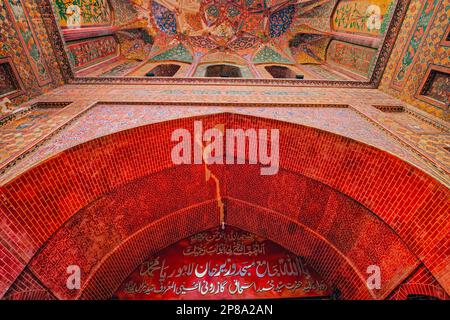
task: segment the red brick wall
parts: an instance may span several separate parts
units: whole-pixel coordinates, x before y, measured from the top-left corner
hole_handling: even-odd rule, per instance
[[[407,279],[407,280],[398,287],[389,299],[396,300],[402,300],[407,299],[409,294],[417,294],[434,297],[441,299],[449,299],[449,297],[444,291],[436,280],[430,272],[422,265]]]
[[[231,167],[227,171],[228,176],[226,180],[227,196],[234,200],[228,206],[227,216],[229,223],[272,239],[299,255],[305,256],[312,266],[323,275],[325,279],[339,287],[345,298],[366,298],[371,297],[366,287],[367,267],[371,265],[379,265],[382,271],[382,288],[372,292],[374,298],[383,298],[388,294],[417,266],[418,260],[394,233],[370,211],[346,196],[318,182],[284,170],[277,175],[269,178],[260,176],[252,169]],[[347,276],[341,277],[344,271]]]
[[[151,224],[144,228],[122,243],[109,255],[99,265],[86,285],[80,298],[83,299],[106,299],[112,296],[112,295],[135,268],[150,255],[156,253],[169,245],[189,236],[211,228],[218,225],[217,205],[213,202],[209,202],[204,204],[186,209],[167,216],[161,220]]]
[[[395,234],[369,211],[354,201],[336,191],[313,180],[284,171],[271,178],[259,176],[259,167],[234,166],[229,168],[217,167],[213,169],[222,183],[226,205],[226,222],[274,240],[299,255],[303,256],[332,283],[339,287],[345,297],[360,298],[371,298],[365,284],[367,266],[375,264],[383,269],[383,289],[374,293],[373,297],[385,297],[420,264]],[[219,224],[219,212],[212,183],[205,183],[203,166],[182,166],[157,173],[130,183],[100,198],[76,214],[53,236],[49,242],[31,261],[30,268],[58,298],[77,298],[82,292],[67,290],[65,286],[67,266],[73,264],[80,265],[84,280],[83,298],[108,298],[131,271],[135,269],[147,256],[176,241]],[[342,277],[343,271],[348,276]]]
[[[368,263],[378,263],[385,271],[382,290],[372,293],[377,298],[387,297],[421,262],[442,286],[449,292],[450,206],[448,189],[416,168],[387,153],[352,140],[315,129],[287,123],[241,115],[222,114],[202,117],[205,128],[222,122],[228,128],[280,128],[280,162],[283,169],[277,176],[261,177],[255,167],[211,167],[221,182],[222,193],[227,203],[227,222],[265,236],[308,258],[314,267],[328,280],[336,284],[346,298],[369,298],[370,294],[364,286],[363,277]],[[129,130],[95,140],[65,151],[32,169],[1,188],[0,225],[1,252],[0,269],[5,276],[0,289],[0,294],[4,294],[24,267],[33,258],[30,267],[40,280],[59,298],[74,298],[79,294],[63,291],[62,277],[50,262],[56,259],[60,265],[80,264],[88,271],[83,298],[106,297],[118,283],[117,279],[131,272],[140,259],[172,242],[216,224],[218,215],[214,200],[216,188],[212,182],[205,183],[201,166],[171,168],[170,152],[173,145],[170,141],[171,132],[177,128],[192,128],[192,119],[180,119]],[[102,224],[86,224],[85,218],[103,212],[109,214]],[[72,249],[60,252],[59,256],[51,256],[52,248],[65,248],[58,239],[71,239]],[[89,238],[90,227],[98,231],[99,237]],[[196,209],[202,204],[210,203],[210,210]],[[151,229],[163,220],[168,224],[158,229]],[[50,237],[45,249],[36,254]],[[143,251],[124,250],[138,247]],[[82,252],[90,254],[84,261]],[[148,239],[135,242],[126,239]],[[169,235],[182,226],[186,228]],[[45,269],[38,261],[47,263]],[[10,264],[11,257],[18,261]],[[196,208],[187,214],[189,208]]]
[[[4,298],[11,300],[51,300],[55,299],[54,295],[50,293],[47,289],[34,275],[29,269],[25,269],[21,274],[15,281],[6,294]]]

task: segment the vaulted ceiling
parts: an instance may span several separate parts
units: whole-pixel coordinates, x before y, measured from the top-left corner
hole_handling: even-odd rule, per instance
[[[237,0],[88,0],[55,0],[57,14],[69,51],[73,65],[78,70],[106,60],[103,54],[106,50],[106,59],[118,54],[133,62],[125,61],[134,67],[133,61],[176,61],[186,63],[222,62],[249,67],[248,74],[252,74],[252,64],[277,64],[293,66],[293,74],[301,73],[312,79],[343,80],[369,79],[380,48],[397,4],[397,0]],[[122,76],[130,72],[122,72],[125,66],[105,75]],[[194,71],[190,73],[181,68],[177,74],[182,76],[200,74]],[[115,38],[102,41],[98,36],[111,35]],[[98,43],[79,49],[94,38]],[[95,58],[90,61],[93,49]],[[153,65],[147,65],[146,72]],[[312,66],[302,68],[302,64]],[[247,71],[241,70],[245,77]],[[144,75],[136,72],[132,75]],[[93,63],[84,64],[86,60]],[[316,67],[322,65],[327,68]]]
[[[253,0],[216,0],[196,1],[157,0],[145,2],[143,7],[135,5],[139,11],[142,18],[148,21],[147,28],[154,37],[156,47],[162,47],[175,43],[181,43],[195,53],[205,54],[215,52],[228,52],[240,55],[253,55],[262,46],[269,45],[287,59],[293,59],[290,47],[300,48],[306,54],[305,58],[320,61],[324,60],[324,48],[329,43],[329,38],[325,33],[329,28],[330,15],[333,7],[329,4],[336,1],[307,1],[277,0],[273,1]],[[321,30],[312,27],[308,20],[319,18],[329,22]]]

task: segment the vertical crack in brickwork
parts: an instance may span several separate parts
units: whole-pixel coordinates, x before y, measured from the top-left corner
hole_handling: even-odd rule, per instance
[[[225,226],[225,219],[224,204],[221,193],[220,181],[214,173],[210,169],[207,164],[208,162],[205,155],[205,147],[201,138],[201,137],[193,135],[195,136],[194,143],[200,146],[202,154],[202,159],[204,163],[205,173],[205,181],[207,182],[212,179],[215,183],[215,187],[216,199],[219,210],[219,220],[222,230]],[[222,138],[225,131],[225,124],[219,124],[213,127],[217,129],[222,133]]]

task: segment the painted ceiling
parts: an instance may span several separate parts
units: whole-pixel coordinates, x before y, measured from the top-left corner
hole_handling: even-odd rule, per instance
[[[336,1],[332,0],[199,0],[155,0],[151,1],[137,0],[131,0],[139,18],[133,21],[134,25],[139,24],[148,30],[154,39],[154,51],[159,51],[164,48],[176,47],[181,45],[187,48],[194,55],[203,55],[216,52],[234,53],[244,57],[252,57],[266,61],[271,58],[275,61],[281,61],[299,63],[321,63],[325,58],[325,53],[329,40],[327,33],[330,28],[330,17]]]
[[[183,63],[176,76],[203,76],[201,65],[222,63],[241,66],[242,77],[278,77],[264,69],[273,64],[280,64],[293,72],[290,76],[301,75],[306,79],[349,80],[369,79],[378,57],[378,53],[398,2],[394,0],[52,0],[67,46],[70,63],[78,74],[84,76],[146,76],[159,63],[175,62]],[[190,69],[184,66],[190,64],[194,66]]]

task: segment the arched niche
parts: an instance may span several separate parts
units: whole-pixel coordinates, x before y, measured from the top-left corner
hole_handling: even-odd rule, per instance
[[[159,64],[153,68],[148,72],[147,72],[145,76],[150,77],[172,77],[176,75],[179,70],[180,70],[181,66],[177,64]]]
[[[206,68],[204,77],[217,77],[236,78],[242,78],[242,75],[241,68],[238,66],[233,65],[229,64],[214,64],[212,65],[208,65]]]

